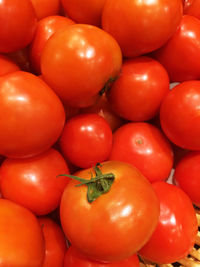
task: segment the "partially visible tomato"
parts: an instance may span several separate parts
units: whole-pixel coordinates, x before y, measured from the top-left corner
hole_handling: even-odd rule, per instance
[[[117,160],[129,163],[138,168],[145,177],[151,182],[162,180],[166,180],[170,174],[173,164],[173,152],[170,143],[160,130],[154,126],[148,123],[128,123],[119,128],[113,135],[113,144],[109,160]]]
[[[200,18],[200,0],[185,0],[184,7],[184,14],[190,15],[198,18],[199,20]]]
[[[72,246],[68,249],[68,250],[65,255],[64,263],[64,267],[139,267],[139,260],[136,254],[133,255],[129,258],[119,262],[109,263],[102,263],[91,260],[85,257],[82,253],[77,250]]]
[[[29,47],[24,47],[26,48],[20,49],[18,50],[7,54],[8,57],[12,60],[19,66],[22,71],[31,72],[33,71],[30,63],[29,52]]]
[[[111,106],[116,113],[123,118],[132,121],[143,121],[148,120],[154,117],[158,112],[162,101],[165,96],[169,90],[169,78],[167,72],[161,64],[155,60],[148,57],[138,57],[138,58],[125,61],[122,66],[122,70],[119,77],[113,84],[108,92],[108,100]]]
[[[92,168],[79,171],[75,175],[90,181],[92,174],[94,180],[97,173],[98,175],[96,179],[101,179],[90,185],[80,185],[80,182],[70,180],[63,194],[60,209],[60,213],[63,230],[72,245],[83,253],[87,257],[97,261],[110,262],[124,260],[130,257],[140,249],[148,240],[152,234],[157,224],[159,215],[159,203],[151,185],[145,177],[135,168],[129,164],[116,161],[103,162],[101,167]]]
[[[158,182],[153,184],[153,187],[160,201],[160,216],[158,224],[153,234],[149,240],[143,248],[138,252],[144,258],[159,264],[170,263],[175,262],[187,256],[194,244],[198,230],[197,218],[192,203],[189,198],[181,189],[176,186],[168,184],[164,182]]]
[[[44,79],[55,91],[60,97],[62,101],[70,106],[81,107],[85,107],[93,104],[98,97],[98,93],[102,90],[106,83],[117,76],[121,68],[122,58],[121,51],[118,44],[112,36],[100,29],[94,26],[81,24],[76,24],[70,26],[65,29],[54,34],[47,42],[43,50],[41,61],[41,65],[42,75]]]
[[[32,40],[36,27],[36,21],[37,23],[36,15],[34,9],[30,0],[2,0],[0,3],[0,22],[1,20],[0,29],[0,53],[5,53],[12,52],[19,49],[26,47]]]
[[[21,266],[41,267],[43,263],[45,250],[45,246],[44,239],[41,228],[36,217],[27,209],[13,202],[4,199],[0,199],[0,266],[5,267],[16,267]]]
[[[6,56],[2,55],[0,55],[0,76],[2,76],[6,74],[13,73],[11,72],[19,71],[20,69],[13,61]]]
[[[63,267],[64,261],[64,257],[67,250],[67,245],[66,240],[64,234],[61,229],[62,228],[51,219],[47,217],[41,217],[38,219],[44,235],[45,243],[45,256],[44,261],[42,267]],[[79,265],[75,266],[78,267],[78,266]]]
[[[45,17],[54,15],[58,15],[60,10],[60,0],[31,0],[32,3],[34,7],[36,14],[38,20],[39,20]]]

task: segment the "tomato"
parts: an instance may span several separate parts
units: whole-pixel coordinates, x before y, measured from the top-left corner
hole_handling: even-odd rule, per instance
[[[107,0],[92,0],[94,1],[86,0],[61,0],[64,9],[68,16],[78,23],[82,23],[89,24],[101,27],[101,17],[103,8],[106,1]]]
[[[53,149],[51,149],[44,153],[39,155],[32,158],[24,159],[6,159],[1,166],[0,170],[1,180],[1,188],[2,194],[4,198],[9,199],[19,204],[28,208],[33,212],[38,215],[42,215],[47,214],[55,209],[59,206],[61,197],[65,187],[67,185],[68,179],[61,177],[56,177],[61,173],[69,173],[68,167],[65,161],[59,152]]]
[[[148,57],[137,57],[139,58],[124,61],[121,73],[119,77],[113,84],[111,88],[108,92],[108,100],[111,106],[116,113],[120,116],[128,120],[135,121],[143,121],[148,120],[152,118],[158,113],[160,105],[163,99],[169,90],[169,80],[168,75],[166,71],[160,63]]]
[[[196,18],[191,16],[185,15],[182,20],[178,29],[171,39],[160,49],[155,53],[155,58],[165,67],[169,74],[171,81],[182,82],[188,80],[194,80],[200,78],[200,45],[199,41],[200,35],[200,21]]]
[[[96,113],[101,116],[107,121],[111,128],[113,132],[117,129],[124,124],[125,121],[116,114],[113,111],[110,106],[110,103],[109,103],[105,94],[103,94],[94,105],[89,107],[80,109],[79,112],[80,113]]]
[[[60,16],[48,16],[38,22],[35,35],[30,48],[30,57],[33,68],[34,69],[36,73],[41,73],[40,66],[41,57],[42,51],[45,45],[47,40],[56,32],[63,29],[68,26],[74,24],[74,22],[68,18]]]
[[[63,267],[65,253],[67,249],[67,245],[65,237],[59,225],[58,225],[52,220],[47,217],[39,217],[39,222],[43,232],[45,241],[45,256],[44,261],[42,267]]]
[[[79,167],[84,168],[88,168],[94,166],[96,163],[104,161],[108,159],[111,150],[112,144],[112,133],[111,129],[106,121],[100,116],[96,114],[83,114],[71,118],[71,119],[66,122],[65,126],[60,139],[60,146],[62,151],[66,158],[73,164]]]
[[[68,249],[68,250],[65,255],[64,263],[64,267],[107,267],[139,267],[139,260],[136,254],[133,255],[129,258],[119,262],[109,263],[102,263],[94,261],[91,260],[85,257],[82,253],[77,250],[72,246]]]
[[[144,258],[157,263],[169,263],[177,261],[187,256],[187,255],[192,248],[194,244],[198,230],[198,226],[195,211],[190,200],[186,194],[182,190],[177,187],[173,185],[168,184],[164,182],[158,182],[153,184],[153,187],[160,201],[160,216],[158,224],[153,234],[150,239],[146,244],[138,253]]]
[[[198,18],[199,20],[200,18],[200,0],[186,0],[184,4],[184,14],[187,14]]]
[[[33,37],[36,27],[36,23],[37,21],[33,6],[32,5],[30,0],[2,0],[0,3],[0,18],[1,22],[0,33],[0,53],[5,53],[12,52],[18,49],[23,48],[28,45],[31,41]]]
[[[118,75],[121,66],[122,58],[121,51],[117,43],[114,38],[102,30],[94,26],[80,24],[76,24],[66,28],[65,30],[55,33],[47,42],[43,50],[41,61],[41,68],[43,77],[45,80],[55,91],[61,98],[64,103],[70,106],[81,107],[85,107],[93,104],[96,99],[98,94],[107,83]]]
[[[30,62],[29,53],[29,49],[30,48],[26,47],[22,49],[20,49],[11,53],[8,53],[7,56],[12,60],[19,66],[21,70],[29,72],[32,72],[32,68]]]
[[[160,115],[161,125],[163,130],[167,136],[172,142],[181,147],[185,149],[194,150],[200,150],[200,141],[199,137],[200,133],[200,119],[199,115],[200,97],[200,81],[187,81],[178,85],[171,91],[169,93],[164,100],[161,106]]]
[[[12,60],[7,57],[3,55],[0,55],[0,76],[2,76],[6,74],[13,73],[11,72],[19,71],[20,69]]]
[[[162,180],[166,180],[170,174],[173,163],[173,152],[170,144],[160,130],[154,126],[148,123],[128,123],[119,128],[114,134],[113,139],[113,144],[109,160],[117,160],[129,163],[138,168],[145,177],[151,182]]]
[[[102,15],[102,25],[103,29],[110,33],[116,39],[120,46],[125,57],[135,57],[155,50],[162,46],[173,34],[176,30],[180,22],[182,15],[182,0],[143,0],[107,0]]]
[[[0,266],[5,267],[7,266],[12,267],[24,266],[41,267],[43,262],[45,249],[44,244],[44,240],[41,228],[38,222],[36,217],[27,209],[12,202],[4,199],[0,199]]]
[[[109,161],[103,163],[101,167],[92,168],[79,171],[75,175],[88,181],[93,173],[93,180],[92,184],[88,184],[88,192],[87,185],[79,185],[80,182],[70,180],[62,196],[60,208],[61,223],[65,234],[72,245],[83,253],[87,257],[97,261],[108,262],[124,260],[135,253],[147,242],[154,230],[157,224],[159,213],[159,203],[150,183],[136,168],[126,163],[115,161]],[[95,180],[96,175],[99,180]],[[76,230],[81,228],[81,232]]]
[[[60,0],[31,0],[32,3],[34,7],[36,14],[38,20],[39,20],[45,17],[54,15],[58,15],[60,10]]]
[[[174,178],[176,184],[189,196],[191,200],[196,206],[200,207],[200,196],[199,192],[200,184],[200,177],[199,173],[200,167],[200,152],[190,152],[181,159],[177,165],[175,169]]]
[[[0,154],[9,157],[29,157],[43,152],[51,147],[58,139],[64,126],[65,118],[64,109],[58,97],[41,79],[29,73],[19,71],[4,76],[0,78],[0,130],[1,134],[0,137]]]

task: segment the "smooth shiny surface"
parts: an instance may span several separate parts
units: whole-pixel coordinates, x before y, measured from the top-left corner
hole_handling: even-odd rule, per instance
[[[31,0],[32,3],[35,10],[36,15],[38,20],[41,20],[43,18],[54,15],[58,15],[60,11],[61,7],[60,2],[60,0]]]
[[[184,7],[184,14],[190,15],[195,17],[199,19],[200,19],[200,0],[185,0]]]

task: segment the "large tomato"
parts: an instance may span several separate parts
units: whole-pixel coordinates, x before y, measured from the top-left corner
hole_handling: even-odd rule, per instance
[[[81,251],[87,257],[97,261],[109,262],[122,260],[127,258],[135,253],[147,242],[154,230],[157,224],[159,213],[159,203],[150,183],[138,170],[129,164],[116,161],[109,161],[103,163],[101,167],[98,166],[77,172],[76,176],[86,180],[77,181],[71,180],[66,187],[61,200],[60,212],[63,229],[67,237],[73,246]],[[91,179],[91,175],[93,175],[93,182],[88,184],[80,185],[80,182],[84,183]]]
[[[69,173],[67,165],[64,159],[58,151],[51,149],[46,152],[32,158],[24,159],[6,159],[3,163],[0,168],[1,184],[1,191],[4,198],[9,199],[19,204],[28,208],[33,212],[38,215],[42,215],[47,214],[55,209],[59,206],[61,197],[68,180],[63,177],[56,177],[61,173]]]
[[[99,92],[104,88],[105,84],[114,79],[118,74],[121,68],[122,58],[121,51],[115,39],[107,33],[97,27],[89,25],[77,24],[65,28],[67,29],[55,33],[47,42],[43,50],[41,61],[41,65],[42,75],[44,79],[55,91],[61,98],[63,102],[71,106],[83,107],[92,105],[96,99]]]
[[[45,245],[43,236],[41,228],[38,222],[36,217],[27,209],[13,202],[4,199],[0,199],[0,267],[19,267],[25,266],[38,267],[42,267],[44,257],[45,249]]]
[[[39,20],[45,17],[54,15],[58,15],[60,10],[60,0],[31,0],[32,3],[34,7],[36,14],[38,20]]]
[[[158,62],[148,57],[138,57],[138,58],[125,61],[122,66],[122,70],[120,76],[114,83],[111,88],[108,92],[108,100],[111,106],[118,115],[128,120],[135,121],[143,121],[148,120],[154,117],[158,112],[162,101],[165,96],[169,90],[169,78],[167,73],[163,66]]]
[[[165,98],[161,106],[160,115],[160,119],[162,128],[165,133],[170,140],[177,145],[185,149],[194,150],[200,150],[200,118],[199,114],[200,100],[200,81],[187,81],[180,84],[173,88],[168,94]]]
[[[160,201],[160,215],[159,222],[153,234],[150,239],[146,244],[140,251],[139,254],[143,256],[144,258],[157,263],[171,263],[179,260],[187,256],[194,244],[198,230],[197,218],[192,203],[189,198],[181,189],[176,186],[168,184],[164,182],[158,182],[153,184],[153,187]]]
[[[188,80],[194,80],[200,78],[200,41],[199,43],[200,35],[200,20],[192,16],[184,15],[178,29],[170,40],[160,49],[154,53],[155,58],[165,67],[170,77],[170,80],[174,82],[182,82]]]
[[[166,180],[170,174],[173,163],[173,154],[172,149],[168,141],[159,129],[152,125],[148,123],[127,123],[121,127],[114,133],[113,140],[113,144],[109,160],[117,160],[129,163],[138,168],[147,179],[152,182],[160,180]]]
[[[184,3],[184,14],[187,14],[198,18],[199,20],[200,18],[200,0],[185,0]]]
[[[141,55],[159,48],[171,37],[176,30],[180,22],[182,15],[182,0],[152,0],[107,0],[102,15],[102,23],[103,29],[109,32],[118,42],[122,50],[123,56],[130,57]]]
[[[39,78],[29,73],[19,71],[1,77],[0,82],[0,154],[10,157],[26,157],[38,154],[50,148],[56,141],[60,135],[65,123],[65,115],[63,106],[57,95]]]
[[[6,74],[13,73],[11,72],[19,71],[20,69],[17,65],[17,64],[7,57],[3,55],[0,55],[0,76],[2,76]]]
[[[136,254],[133,255],[129,258],[122,261],[120,261],[112,263],[102,263],[91,260],[85,257],[82,253],[77,250],[72,246],[68,249],[68,250],[65,255],[64,263],[64,267],[139,267],[139,260]]]
[[[0,29],[0,53],[6,53],[14,51],[18,49],[23,48],[28,45],[31,41],[35,32],[37,19],[35,14],[34,9],[30,0],[2,0],[0,3],[0,22],[1,20]]]

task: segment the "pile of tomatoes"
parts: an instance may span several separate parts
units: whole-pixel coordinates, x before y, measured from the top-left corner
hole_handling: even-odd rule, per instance
[[[0,267],[139,267],[139,260],[161,264],[173,263],[187,256],[193,248],[198,230],[198,225],[195,209],[200,208],[200,6],[200,0],[36,0],[1,0],[0,6]]]

